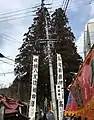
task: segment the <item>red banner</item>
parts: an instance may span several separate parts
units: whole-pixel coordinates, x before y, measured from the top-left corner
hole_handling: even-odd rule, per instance
[[[93,50],[87,55],[86,59],[83,64],[80,70],[77,75],[75,80],[70,90],[71,92],[72,97],[75,102],[71,102],[70,107],[71,105],[71,108],[68,108],[67,106],[66,111],[72,112],[72,111],[77,114],[77,112],[79,116],[80,115],[89,117],[93,116],[92,118],[94,118],[93,112],[94,112],[93,110],[94,108],[94,50]],[[73,105],[75,107],[72,107]]]

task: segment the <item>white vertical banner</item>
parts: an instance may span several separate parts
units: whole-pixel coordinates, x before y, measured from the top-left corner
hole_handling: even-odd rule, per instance
[[[56,91],[58,103],[58,110],[59,120],[62,120],[63,119],[64,105],[64,86],[63,81],[64,83],[63,78],[63,70],[62,59],[60,54],[57,54],[57,80]]]
[[[29,116],[30,120],[35,120],[36,106],[36,96],[37,88],[38,74],[38,66],[39,60],[39,56],[35,55],[33,55],[33,61],[32,74],[32,80],[31,93],[30,103],[29,108]]]

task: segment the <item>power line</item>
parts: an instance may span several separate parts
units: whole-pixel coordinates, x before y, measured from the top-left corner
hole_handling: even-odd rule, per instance
[[[67,0],[66,4],[65,5],[64,11],[66,12],[66,11],[68,7],[68,3],[69,5],[70,0]]]
[[[6,34],[0,34],[1,35],[7,36],[8,37],[18,42],[20,41],[18,41],[14,38],[13,37]]]
[[[13,14],[15,15],[16,12],[18,16],[18,14],[23,14],[21,12],[25,13],[32,12],[34,11],[27,11],[33,9],[40,6],[39,4],[38,6],[34,7],[25,8],[17,10],[9,11],[11,12],[0,13],[0,16],[2,16]],[[47,5],[48,5],[48,4],[47,3]],[[7,17],[8,16],[6,16],[6,17]]]
[[[1,59],[2,58],[6,58],[6,59],[11,61],[14,62],[16,62],[14,60],[10,58],[5,56],[1,53],[0,54]]]
[[[6,13],[1,13],[0,16],[3,16],[3,17],[0,17],[2,20],[3,18],[10,17],[10,16],[4,16],[4,15],[12,14],[13,13],[14,15],[11,15],[11,16],[15,16],[15,14],[14,13],[16,13],[17,12],[17,14],[16,15],[19,15],[23,13],[18,13],[19,12],[21,11],[25,13],[33,12],[33,11],[25,11],[26,10],[32,9],[33,7],[32,8],[24,8],[19,10],[14,10],[10,12],[6,12]],[[62,7],[64,3],[67,2],[68,3],[69,0],[68,0],[64,2],[64,0],[63,0]],[[86,1],[90,3],[90,2],[93,2],[93,0]],[[82,3],[79,4],[78,5],[82,5]],[[73,8],[73,7],[70,7]],[[53,0],[52,1],[53,2]],[[58,2],[59,3],[59,2]],[[85,4],[85,3],[84,3]],[[66,4],[65,4],[66,5]],[[25,11],[25,12],[24,11]]]
[[[3,57],[13,62],[14,62],[16,61],[8,57],[5,56]]]
[[[68,5],[68,1],[70,0],[63,0],[62,6],[60,7],[62,7],[65,12],[66,10]]]
[[[7,15],[2,17],[1,15],[0,19],[3,19],[11,17],[19,16],[19,15],[31,13],[33,11],[27,11],[23,13],[19,13],[12,15]]]
[[[9,71],[11,72],[0,73],[0,75],[9,74],[13,74],[15,72],[13,71]]]
[[[15,43],[19,43],[20,45],[21,42],[16,40],[15,38],[15,41],[3,36],[2,37],[0,33],[0,38],[1,36],[3,40],[7,40],[7,41]],[[3,35],[3,34],[2,33],[2,35]],[[4,33],[4,35],[5,35],[5,34]],[[6,34],[6,36],[7,36],[7,35]],[[12,39],[13,39],[13,38],[12,37]]]
[[[17,13],[18,14],[23,14],[19,12],[27,13],[30,12],[35,12],[33,11],[26,11],[28,10],[35,9],[33,8],[40,7],[40,5],[38,5],[38,6],[26,8],[21,9],[17,10],[9,11],[11,12],[0,13],[0,16],[3,16],[13,14]],[[48,5],[52,5],[50,4],[45,4]]]
[[[1,62],[14,66],[14,65],[10,63],[3,60],[0,60]]]
[[[0,22],[5,22],[13,20],[21,19],[26,17],[30,17],[32,15],[20,16],[18,17],[14,15],[13,17],[15,18],[3,19],[5,20],[0,20]],[[93,2],[93,0],[91,0],[87,2]],[[67,9],[72,9],[74,7],[71,7]],[[77,5],[79,5],[79,6],[82,5],[83,5],[82,3]],[[10,13],[8,12],[6,13],[4,14],[6,14]],[[78,7],[78,6],[74,6],[76,7],[74,8]],[[29,9],[31,8],[27,8],[25,9]],[[24,10],[22,9],[23,10],[18,10],[20,11]],[[6,18],[8,17],[6,16],[5,16]],[[11,13],[14,11],[10,12]],[[28,12],[30,12],[29,10]],[[85,2],[84,4],[85,5]],[[91,4],[92,4],[93,3],[91,3]],[[17,12],[18,12],[18,11],[17,10]],[[12,17],[12,16],[11,15],[11,17]]]
[[[7,41],[13,42],[13,43],[18,43],[18,42],[13,41],[12,40],[4,37],[4,36],[0,36],[1,37],[3,38],[3,40],[7,40]],[[21,43],[19,42],[19,43]]]
[[[0,21],[1,22],[5,22],[14,20],[21,19],[27,17],[31,17],[33,15],[27,15],[25,16],[17,17],[9,19],[1,20]]]
[[[0,13],[0,16],[3,15],[11,14],[19,12],[22,12],[26,10],[32,9],[32,7],[28,8],[25,8],[17,10],[9,11],[11,12]]]
[[[3,36],[8,37],[8,41],[15,43],[21,43],[21,42],[11,36],[10,36],[6,34],[0,34],[0,35],[4,35],[1,37],[4,38]],[[5,39],[6,39],[6,38],[5,37]],[[10,38],[10,39],[9,40],[9,38]],[[11,39],[12,39],[12,40],[11,41]]]
[[[71,6],[66,10],[71,10],[76,8],[80,6],[85,6],[93,3],[94,1],[94,0],[90,0],[88,1],[87,1],[83,3],[76,4],[75,7]],[[58,3],[60,2],[56,2],[54,3]],[[87,2],[88,2],[88,3],[87,4]],[[61,6],[62,8],[62,5]],[[58,6],[57,5],[57,7],[58,7]]]

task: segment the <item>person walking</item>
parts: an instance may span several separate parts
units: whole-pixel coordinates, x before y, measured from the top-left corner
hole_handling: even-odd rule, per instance
[[[55,120],[54,114],[52,110],[49,110],[47,114],[46,113],[47,120]]]

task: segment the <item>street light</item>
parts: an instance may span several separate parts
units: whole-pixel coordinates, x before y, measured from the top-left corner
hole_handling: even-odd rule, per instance
[[[0,54],[0,58],[5,58],[11,61],[16,62],[14,60],[9,58],[5,56],[1,53]]]

